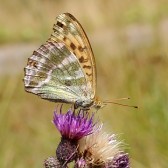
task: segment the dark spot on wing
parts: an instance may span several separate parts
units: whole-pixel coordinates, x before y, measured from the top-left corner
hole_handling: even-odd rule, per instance
[[[33,67],[37,68],[37,62],[33,60],[29,59],[27,65],[33,66]]]
[[[91,69],[91,66],[87,65],[84,65],[83,68]]]
[[[82,55],[79,59],[79,62],[82,63],[89,61],[87,60],[89,59],[84,59],[84,57]]]
[[[79,61],[81,64],[84,60],[84,57],[82,55],[79,59]]]
[[[86,73],[87,76],[92,76],[92,73],[88,74],[90,73]]]
[[[36,51],[34,51],[33,54],[34,55],[36,56],[40,54]]]
[[[78,46],[78,50],[81,52],[83,52],[85,48],[84,46],[84,48],[80,46]]]
[[[66,82],[65,80],[65,85],[67,86],[71,86],[71,81],[67,80]]]
[[[31,65],[32,61],[32,60],[28,58],[28,60],[27,65]]]
[[[63,39],[64,42],[68,39],[64,36]]]
[[[71,42],[70,45],[71,49],[74,50],[76,49],[76,45],[75,47],[74,43]]]
[[[49,46],[50,47],[51,46],[55,47],[54,43],[50,41],[49,40],[48,45],[47,43],[45,47],[47,48]]]
[[[37,68],[37,62],[34,61],[32,65],[33,67]]]
[[[62,29],[64,26],[64,24],[60,23],[62,22],[57,21],[57,26],[61,27]]]

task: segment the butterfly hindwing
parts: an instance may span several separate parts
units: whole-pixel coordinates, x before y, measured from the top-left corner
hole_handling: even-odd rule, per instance
[[[42,98],[49,99],[55,101],[73,103],[81,96],[82,96],[86,89],[87,83],[83,72],[75,56],[67,49],[65,45],[61,43],[48,42],[43,45],[33,53],[33,54],[29,59],[28,64],[25,69],[25,76],[24,81],[25,83],[26,91],[34,93],[42,97]]]
[[[25,89],[27,91],[38,95],[42,98],[57,102],[63,102],[76,104],[76,105],[85,107],[89,107],[92,103],[95,96],[96,78],[95,62],[90,44],[84,31],[80,24],[71,14],[65,13],[66,14],[61,14],[57,17],[57,21],[53,29],[54,31],[51,36],[46,43],[40,46],[32,55],[28,60],[27,66],[25,68],[25,75],[24,79]]]

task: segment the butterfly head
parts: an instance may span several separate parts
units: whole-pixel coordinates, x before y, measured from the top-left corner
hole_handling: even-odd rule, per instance
[[[93,104],[93,107],[97,110],[101,109],[102,108],[107,105],[107,104],[103,102],[96,99]]]

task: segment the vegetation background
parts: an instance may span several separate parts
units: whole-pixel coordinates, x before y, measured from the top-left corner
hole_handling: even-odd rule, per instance
[[[72,13],[82,24],[89,37],[96,58],[98,79],[97,93],[102,100],[124,97],[131,97],[131,100],[122,102],[129,104],[138,105],[140,109],[136,109],[113,105],[109,105],[99,111],[99,116],[103,121],[109,132],[117,133],[126,144],[126,149],[129,153],[131,158],[131,166],[134,168],[167,168],[168,160],[168,102],[168,32],[168,0],[126,0],[122,1],[114,0],[87,0],[83,1],[73,0],[69,1],[63,0],[20,0],[6,1],[0,0],[0,138],[0,167],[5,168],[26,168],[30,167],[34,168],[41,167],[44,159],[51,155],[55,155],[55,150],[60,139],[60,135],[51,122],[53,114],[56,104],[41,99],[34,95],[25,92],[22,80],[23,78],[23,69],[26,65],[27,59],[38,46],[45,42],[52,32],[52,27],[55,21],[55,17],[61,13],[66,12]]]

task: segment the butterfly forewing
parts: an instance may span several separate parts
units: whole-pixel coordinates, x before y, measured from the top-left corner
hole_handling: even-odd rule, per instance
[[[63,13],[65,14],[60,14],[57,18],[56,23],[53,28],[54,32],[51,37],[52,40],[64,42],[69,50],[73,53],[75,54],[78,59],[82,69],[83,69],[84,73],[88,83],[90,83],[92,87],[92,100],[95,96],[96,82],[96,67],[94,58],[91,46],[85,32],[84,31],[82,27],[75,17],[68,13]]]
[[[78,21],[70,14],[66,13],[67,14],[62,14],[57,17],[57,21],[54,27],[54,31],[51,36],[46,43],[40,46],[32,55],[28,60],[27,66],[25,68],[25,73],[24,82],[26,91],[39,95],[42,98],[57,102],[76,103],[76,101],[81,102],[86,102],[86,107],[91,105],[95,96],[96,78],[95,62],[90,44],[84,31]]]

